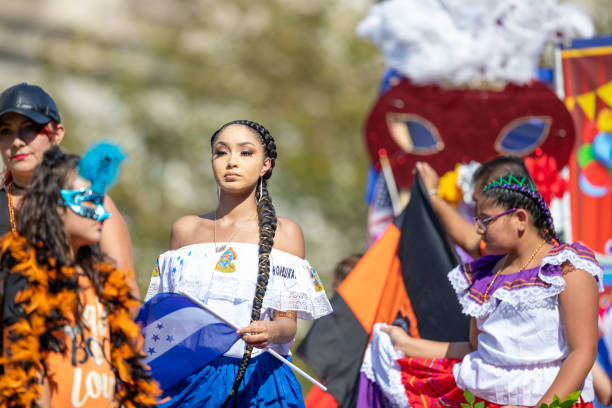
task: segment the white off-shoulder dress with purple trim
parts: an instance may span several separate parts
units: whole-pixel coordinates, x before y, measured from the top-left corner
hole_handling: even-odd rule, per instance
[[[568,354],[558,296],[565,288],[566,284],[560,268],[565,262],[594,275],[602,292],[602,269],[591,251],[579,243],[561,245],[552,249],[543,260],[541,266],[510,274],[499,275],[489,290],[489,300],[483,297],[494,276],[492,269],[502,256],[495,255],[485,256],[471,263],[459,266],[451,271],[448,276],[456,292],[464,313],[475,318],[479,330],[477,350],[465,356],[463,360],[454,366],[453,374],[459,388],[468,389],[475,395],[485,400],[502,405],[509,404],[533,407],[552,384]],[[583,384],[581,396],[584,402],[592,401],[594,397],[591,373]]]

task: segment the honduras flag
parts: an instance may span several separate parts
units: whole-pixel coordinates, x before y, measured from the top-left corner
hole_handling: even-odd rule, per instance
[[[165,390],[195,372],[209,362],[226,352],[240,337],[234,329],[205,309],[199,306],[185,296],[173,293],[159,293],[144,304],[141,309],[136,320],[143,328],[145,361],[151,368],[153,376],[160,384],[161,388]]]

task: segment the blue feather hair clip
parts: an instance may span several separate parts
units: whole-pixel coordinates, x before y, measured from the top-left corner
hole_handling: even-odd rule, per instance
[[[99,142],[89,148],[79,161],[78,170],[80,176],[92,182],[91,189],[95,192],[101,194],[105,194],[107,188],[113,185],[118,180],[119,167],[120,163],[125,159],[125,154],[119,146],[108,142]]]

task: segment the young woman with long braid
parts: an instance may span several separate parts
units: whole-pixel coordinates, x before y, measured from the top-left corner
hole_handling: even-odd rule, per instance
[[[594,396],[591,371],[597,352],[598,291],[603,289],[601,267],[590,250],[578,243],[562,243],[555,232],[552,217],[544,201],[528,177],[510,174],[494,180],[484,188],[477,201],[477,230],[486,244],[487,255],[467,264],[458,266],[449,273],[449,278],[465,314],[471,316],[470,341],[463,343],[438,342],[410,337],[399,327],[386,327],[381,330],[389,334],[393,343],[406,357],[398,360],[402,370],[401,378],[408,401],[413,408],[436,405],[459,408],[464,399],[463,390],[469,390],[488,407],[511,406],[539,406],[543,403],[550,404],[556,394],[562,400],[575,391],[582,391],[578,406],[591,407]]]
[[[213,173],[217,182],[218,207],[205,215],[181,217],[172,227],[169,251],[159,256],[146,299],[160,292],[185,292],[204,302],[209,308],[238,326],[241,339],[224,354],[164,393],[169,399],[162,407],[230,406],[235,407],[300,407],[304,405],[299,384],[292,371],[263,350],[268,346],[286,357],[296,334],[296,318],[315,319],[332,311],[316,271],[304,259],[304,242],[300,227],[289,218],[277,217],[267,186],[277,157],[276,146],[270,133],[261,125],[251,121],[240,120],[227,123],[214,133],[211,140]]]

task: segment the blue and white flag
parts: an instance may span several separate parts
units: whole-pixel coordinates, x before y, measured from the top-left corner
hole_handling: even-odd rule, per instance
[[[240,337],[234,329],[206,310],[200,307],[186,297],[175,293],[159,293],[143,305],[136,320],[143,327],[144,345],[143,350],[147,356],[145,362],[151,367],[153,376],[160,384],[162,389],[165,390],[193,373],[228,350]]]

